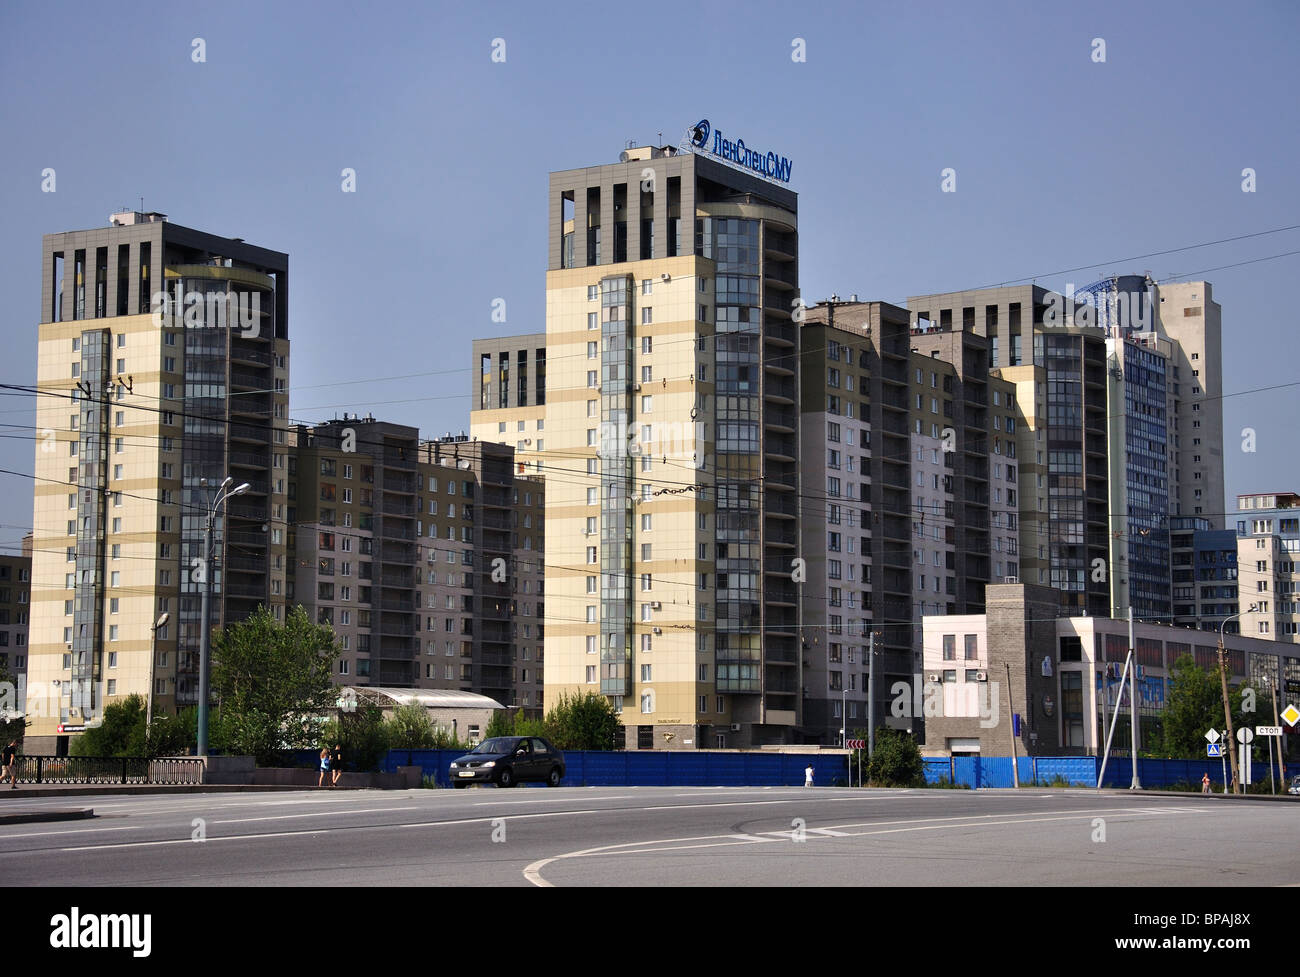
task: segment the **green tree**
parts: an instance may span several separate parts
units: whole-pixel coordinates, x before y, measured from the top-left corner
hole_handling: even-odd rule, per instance
[[[495,710],[484,732],[484,739],[514,735],[515,720],[506,709]],[[522,716],[522,710],[517,714]]]
[[[18,693],[16,677],[10,672],[6,664],[0,664],[0,745],[6,745],[12,740],[17,740],[20,746],[28,723],[26,718],[18,714]]]
[[[882,726],[876,730],[874,751],[867,764],[868,781],[875,786],[919,787],[924,781],[924,766],[918,745],[909,733]]]
[[[254,755],[261,762],[273,762],[278,751],[312,747],[318,740],[319,718],[335,706],[336,693],[331,681],[332,662],[336,656],[335,635],[330,627],[313,623],[300,604],[280,624],[265,606],[248,619],[230,625],[213,640],[212,686],[224,715],[229,752]]]
[[[622,732],[621,720],[608,697],[589,691],[579,695],[561,694],[558,700],[547,714],[543,725],[545,737],[561,750],[611,750],[616,748]],[[520,730],[520,721],[515,722],[515,735],[531,735]]]
[[[85,730],[71,741],[69,751],[72,756],[101,757],[143,757],[148,754],[145,731],[146,710],[147,705],[143,696],[134,694],[105,707],[102,723]]]
[[[1184,655],[1176,660],[1170,671],[1171,680],[1165,704],[1162,741],[1163,751],[1169,757],[1198,757],[1205,752],[1205,734],[1208,729],[1222,727],[1224,719],[1219,676],[1197,666],[1191,655]]]
[[[341,713],[337,718],[325,723],[317,735],[316,748],[333,747],[336,743],[342,746],[345,765],[359,771],[375,771],[389,748],[389,731],[381,708],[369,703],[361,703],[354,711]]]
[[[1221,679],[1217,668],[1205,669],[1198,666],[1190,655],[1183,655],[1173,665],[1170,671],[1171,681],[1162,717],[1162,754],[1168,757],[1195,759],[1205,759],[1206,747],[1205,733],[1210,729],[1224,731],[1224,716]],[[1232,714],[1234,731],[1246,725],[1272,724],[1271,706],[1266,693],[1255,689],[1255,712],[1246,711],[1242,706],[1249,704],[1250,696],[1244,687],[1229,688],[1229,706]],[[1258,742],[1254,748],[1255,759],[1267,754],[1267,743],[1261,753]]]
[[[434,730],[434,739],[431,747],[438,749],[469,751],[469,744],[459,739],[451,729],[443,726],[436,726]]]
[[[414,703],[395,708],[384,723],[386,729],[388,749],[425,749],[434,747],[437,734],[424,706]]]

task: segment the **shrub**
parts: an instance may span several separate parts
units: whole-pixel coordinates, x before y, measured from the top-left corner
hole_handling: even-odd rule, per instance
[[[905,732],[884,727],[876,730],[875,749],[867,764],[868,779],[873,786],[915,787],[924,783],[924,763],[915,740]]]

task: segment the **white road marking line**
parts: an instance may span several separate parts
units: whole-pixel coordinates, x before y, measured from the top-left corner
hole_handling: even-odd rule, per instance
[[[508,801],[494,801],[474,802],[474,806],[514,806],[535,803],[542,803],[571,802],[573,798],[561,797],[547,798],[529,799],[525,798]],[[632,795],[617,795],[607,797],[591,798],[587,800],[598,800],[602,801],[611,800],[634,799]]]
[[[942,818],[912,819],[893,822],[868,822],[840,825],[816,831],[822,837],[857,837],[951,828],[954,821],[970,822],[981,819],[981,824],[963,823],[962,827],[996,827],[1015,824],[1087,819],[1096,814],[1110,814],[1125,813],[1151,816],[1166,813],[1162,810],[1122,809],[1109,808],[1098,811],[1077,812],[1069,815],[1024,818],[993,814]],[[606,846],[558,855],[536,861],[525,868],[523,873],[526,880],[539,887],[555,887],[541,876],[541,870],[552,862],[598,854],[628,855],[724,846],[772,841],[776,839],[736,834],[688,838],[673,838],[656,841]],[[826,832],[855,827],[875,827],[881,825],[910,825],[832,835]],[[790,831],[768,833],[783,837],[790,836]],[[668,845],[673,847],[631,847],[637,844],[657,846]],[[676,844],[681,842],[707,842],[703,844]]]
[[[123,827],[107,827],[74,829],[62,831],[33,832],[18,834],[8,834],[0,835],[0,841],[5,841],[10,839],[21,838],[51,836],[61,836],[76,833],[101,832],[135,830],[142,830],[137,826],[125,826]]]
[[[269,816],[219,820],[212,821],[213,824],[225,824],[314,817],[329,816],[348,814],[403,812],[413,810],[411,806],[398,807],[363,809],[343,811],[331,811]]]

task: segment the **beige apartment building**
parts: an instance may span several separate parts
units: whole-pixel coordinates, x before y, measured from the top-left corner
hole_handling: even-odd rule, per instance
[[[776,580],[788,585],[796,546],[797,447],[794,301],[797,294],[796,194],[696,152],[668,147],[627,149],[618,163],[551,174],[545,356],[532,335],[475,343],[476,405],[471,431],[478,437],[511,444],[546,482],[546,696],[591,690],[610,697],[623,718],[630,748],[732,747],[792,741],[800,710],[798,609]]]
[[[1236,518],[1237,550],[1237,591],[1241,634],[1281,642],[1300,642],[1300,548],[1300,493],[1283,492],[1238,495]]]
[[[169,223],[162,214],[123,212],[106,228],[46,235],[43,244],[35,468],[28,750],[54,753],[115,699],[152,690],[155,712],[196,704],[204,527],[215,490],[227,476],[250,487],[215,517],[212,625],[243,618],[263,603],[282,615],[284,606],[288,351],[287,255]]]

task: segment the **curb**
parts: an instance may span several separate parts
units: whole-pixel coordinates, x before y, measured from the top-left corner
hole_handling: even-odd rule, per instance
[[[53,811],[16,812],[11,814],[0,814],[0,825],[40,822],[54,822],[87,819],[94,817],[93,809],[89,808]]]
[[[8,797],[13,800],[36,797],[40,798],[118,795],[186,794],[239,792],[307,791],[318,790],[314,786],[284,785],[179,785],[171,786],[103,785],[94,787],[57,788],[37,786],[29,788],[20,787],[17,792],[0,791],[0,808],[5,804],[4,798]]]

